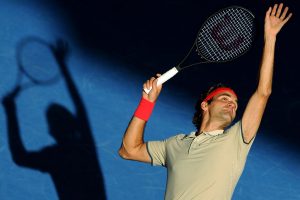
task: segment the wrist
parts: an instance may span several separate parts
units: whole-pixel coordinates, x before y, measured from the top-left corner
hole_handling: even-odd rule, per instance
[[[264,37],[264,41],[267,42],[275,42],[276,40],[276,35],[265,35]]]
[[[150,117],[154,108],[155,104],[155,102],[152,102],[143,97],[140,102],[134,114],[134,116],[145,121],[149,121],[148,120]]]
[[[156,99],[154,95],[149,95],[144,92],[143,91],[142,99],[144,99],[150,102],[155,103],[157,98]]]

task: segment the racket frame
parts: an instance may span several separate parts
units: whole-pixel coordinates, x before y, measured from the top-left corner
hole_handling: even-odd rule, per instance
[[[22,39],[17,45],[16,52],[16,56],[18,69],[18,73],[15,85],[16,88],[19,87],[23,89],[30,87],[37,84],[48,85],[46,84],[51,84],[58,81],[60,75],[59,71],[53,76],[52,77],[48,79],[43,81],[44,80],[37,79],[25,70],[25,68],[23,62],[22,54],[26,45],[27,45],[32,42],[37,43],[41,45],[43,45],[49,48],[52,54],[52,47],[50,43],[46,41],[41,38],[34,36],[29,36],[27,37]],[[22,84],[22,80],[24,76],[30,81]]]
[[[157,81],[157,85],[160,85],[164,83],[174,76],[180,71],[187,68],[201,64],[208,63],[222,63],[229,62],[243,55],[251,49],[252,43],[252,41],[249,47],[241,53],[239,55],[227,60],[215,61],[208,59],[203,55],[200,52],[198,42],[197,42],[201,31],[208,21],[209,20],[216,15],[225,10],[227,10],[231,8],[236,8],[244,10],[245,12],[250,14],[251,17],[252,15],[253,21],[253,28],[252,35],[253,41],[256,35],[255,34],[255,28],[254,24],[255,17],[251,11],[243,7],[234,5],[219,10],[214,13],[207,18],[202,24],[202,25],[197,34],[197,36],[191,48],[187,54],[180,63],[176,66],[172,68],[160,76]],[[193,50],[194,49],[195,49],[197,53],[204,61],[198,62],[182,67],[181,66],[186,60],[190,55]],[[143,91],[148,95],[152,88],[151,86],[149,89],[143,87]]]

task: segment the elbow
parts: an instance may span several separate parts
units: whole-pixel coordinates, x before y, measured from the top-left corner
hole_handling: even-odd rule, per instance
[[[258,93],[262,96],[267,98],[271,95],[272,91],[271,87],[270,89],[267,89],[258,91]]]
[[[14,147],[16,146],[17,146],[17,144],[14,146],[11,144],[10,145],[11,153],[11,157],[14,163],[19,166],[24,166],[25,164],[29,158],[29,153],[27,152],[26,151],[22,146],[23,145],[19,145],[18,147]]]
[[[120,146],[119,152],[118,150],[119,155],[121,158],[126,160],[130,159],[130,155],[123,146],[121,148]]]
[[[273,90],[270,89],[266,90],[263,94],[263,96],[268,97],[271,95],[272,91]]]
[[[128,158],[127,157],[123,149],[123,147],[121,147],[118,152],[120,157],[124,159]]]
[[[126,160],[136,160],[137,156],[138,157],[140,150],[140,146],[134,147],[129,147],[131,148],[127,147],[127,148],[123,145],[122,145],[119,150],[119,152],[118,152],[120,157]]]
[[[16,165],[20,166],[24,166],[24,164],[26,161],[26,159],[24,157],[15,155],[12,155],[12,159]]]

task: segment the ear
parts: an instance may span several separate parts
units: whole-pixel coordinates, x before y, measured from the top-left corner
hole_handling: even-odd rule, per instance
[[[205,111],[208,109],[208,103],[205,101],[204,100],[201,104],[201,108],[204,112]]]

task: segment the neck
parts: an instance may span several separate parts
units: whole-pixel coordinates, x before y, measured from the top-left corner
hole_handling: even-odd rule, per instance
[[[199,130],[197,134],[198,135],[202,133],[203,132],[208,132],[218,130],[223,130],[225,129],[227,125],[222,121],[216,121],[203,119]]]

